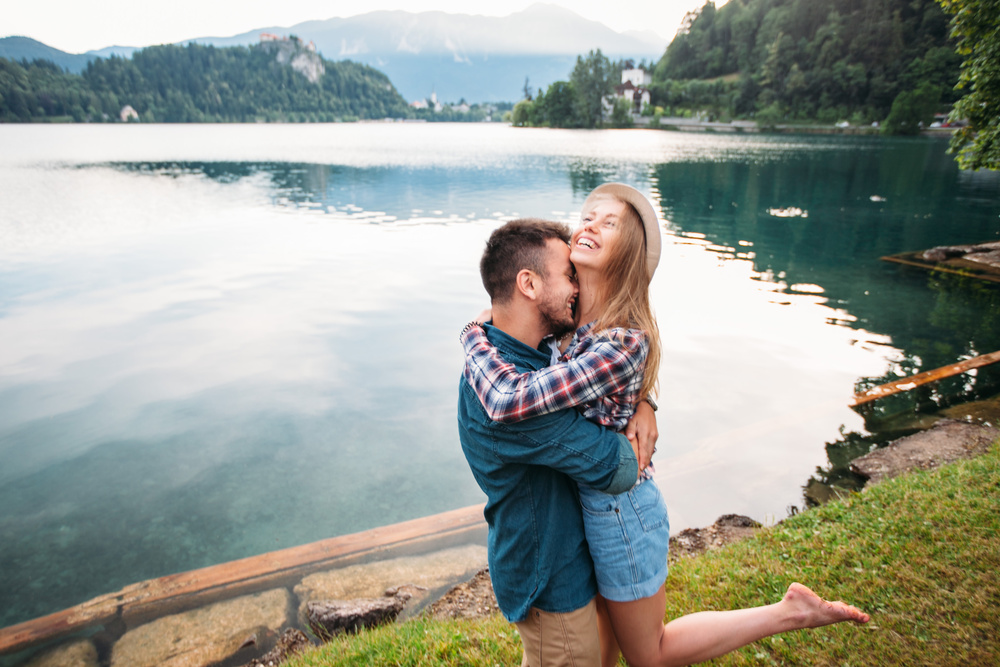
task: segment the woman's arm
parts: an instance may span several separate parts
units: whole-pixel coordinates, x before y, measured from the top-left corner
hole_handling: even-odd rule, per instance
[[[482,328],[473,326],[460,336],[466,353],[465,377],[476,392],[489,417],[495,421],[510,423],[590,402],[605,396],[626,392],[635,375],[643,373],[648,347],[646,336],[637,330],[616,330],[614,336],[601,337],[575,358],[529,373],[519,373],[514,366],[503,359],[487,338]]]

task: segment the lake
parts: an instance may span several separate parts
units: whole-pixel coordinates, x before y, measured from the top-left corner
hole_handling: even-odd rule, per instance
[[[298,125],[0,125],[0,417],[0,627],[55,611],[134,582],[483,502],[461,452],[454,420],[462,359],[457,332],[487,304],[478,274],[478,258],[491,229],[516,216],[536,216],[574,222],[588,190],[607,180],[626,181],[648,194],[663,215],[664,253],[650,289],[663,336],[657,472],[675,529],[707,525],[731,511],[771,524],[806,504],[803,489],[811,479],[832,479],[841,450],[864,451],[879,437],[847,403],[857,389],[1000,348],[998,289],[882,262],[879,257],[941,245],[1000,240],[1000,176],[958,171],[942,140],[700,134],[639,130],[584,131],[511,128],[497,124],[374,123]],[[961,380],[955,390],[966,397],[988,389],[984,373]]]

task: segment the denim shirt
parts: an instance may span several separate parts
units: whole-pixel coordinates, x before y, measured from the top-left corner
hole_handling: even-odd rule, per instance
[[[639,465],[626,437],[586,420],[580,413],[571,408],[506,425],[490,420],[471,385],[463,377],[460,383],[458,423],[462,447],[476,480],[488,497],[484,515],[489,527],[488,550],[490,573],[499,607],[509,622],[523,621],[532,606],[553,613],[566,613],[584,607],[597,593],[593,565],[585,539],[577,482],[614,494],[625,492],[635,484]],[[521,372],[534,371],[549,365],[549,353],[531,348],[496,328],[485,324],[486,335],[502,356]]]

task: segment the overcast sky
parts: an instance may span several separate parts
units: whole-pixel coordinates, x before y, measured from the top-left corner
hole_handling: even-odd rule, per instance
[[[536,0],[370,0],[364,2],[339,0],[171,0],[162,3],[98,0],[8,1],[0,16],[0,36],[23,35],[70,53],[81,53],[110,46],[147,46],[206,36],[228,36],[267,26],[287,27],[308,20],[346,17],[382,9],[416,12],[437,10],[453,13],[505,16],[535,4]],[[601,22],[615,30],[652,30],[668,40],[673,36],[685,13],[704,4],[704,0],[636,0],[629,2],[614,2],[610,0],[549,0],[549,4],[565,6],[585,18]]]

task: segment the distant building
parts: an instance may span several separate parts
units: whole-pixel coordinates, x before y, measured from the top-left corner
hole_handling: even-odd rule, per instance
[[[442,111],[443,106],[437,99],[436,93],[433,90],[429,98],[414,101],[410,103],[410,107],[417,109],[430,109],[436,112]]]
[[[622,83],[631,82],[635,87],[640,88],[652,83],[652,78],[646,71],[640,68],[631,68],[622,71]]]
[[[120,111],[119,115],[121,122],[127,122],[132,120],[137,121],[139,120],[139,116],[135,109],[130,105],[124,105]]]
[[[641,113],[643,106],[650,103],[651,98],[650,91],[645,87],[635,85],[631,79],[626,78],[626,72],[622,73],[623,83],[615,87],[614,97],[618,99],[623,99],[630,103],[630,109],[635,114]]]

